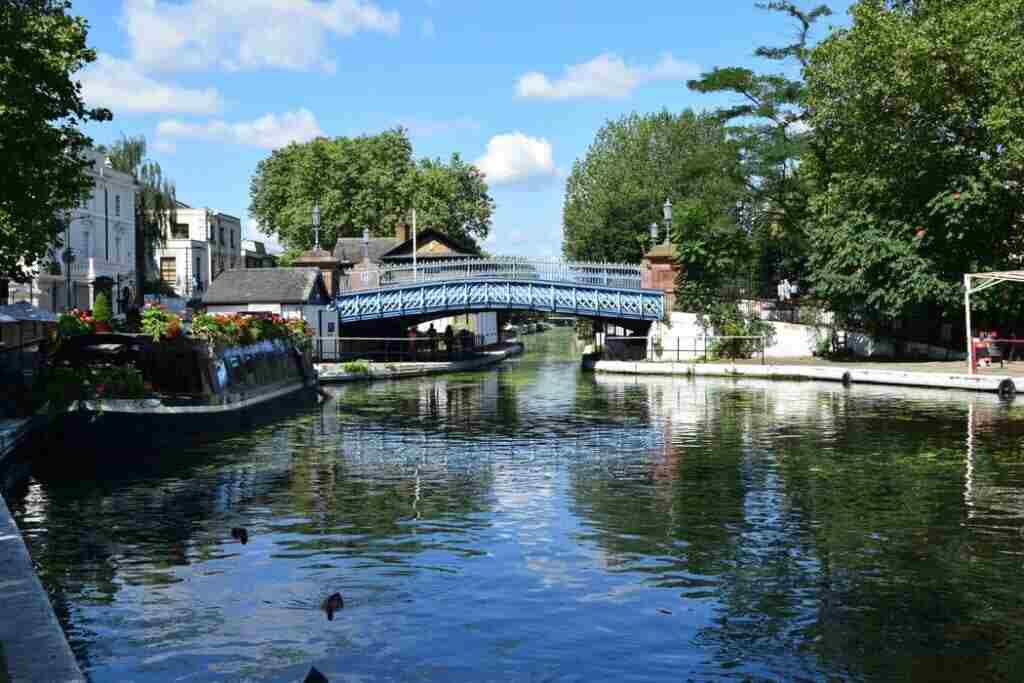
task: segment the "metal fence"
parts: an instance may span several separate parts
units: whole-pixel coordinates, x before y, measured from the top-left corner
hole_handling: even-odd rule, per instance
[[[411,265],[389,266],[378,269],[362,271],[352,270],[341,283],[344,290],[356,290],[406,285],[414,282],[477,278],[526,281],[563,282],[626,289],[641,289],[641,271],[639,265],[608,263],[576,263],[557,260],[532,259],[513,257],[497,257],[488,259],[433,260],[418,264],[415,268]]]
[[[766,360],[767,338],[762,336],[723,336],[685,337],[676,337],[671,340],[675,343],[663,344],[659,339],[639,336],[605,337],[601,351],[604,360],[664,362],[709,361],[723,359],[760,358],[762,365]]]
[[[449,342],[441,334],[432,339],[426,336],[408,337],[314,337],[313,342],[313,356],[315,362],[343,362],[355,360],[367,360],[377,362],[454,362],[478,357],[484,344],[484,337],[477,335],[458,335]]]

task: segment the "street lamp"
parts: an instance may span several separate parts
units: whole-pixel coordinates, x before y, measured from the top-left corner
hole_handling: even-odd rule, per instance
[[[71,247],[67,245],[62,254],[61,259],[65,267],[67,302],[67,309],[69,310],[73,308],[72,302],[71,275],[71,269],[76,259],[75,255]]]
[[[314,205],[312,212],[312,223],[315,235],[315,251],[320,249],[319,233],[320,227],[320,209],[318,199]]]
[[[657,243],[659,226],[656,222],[652,222],[650,226],[650,231],[651,245],[652,249]]]
[[[368,250],[370,238],[370,234],[368,228],[364,228],[363,235],[363,255],[364,259],[368,259]]]
[[[672,215],[672,204],[670,198],[667,198],[665,203],[663,206],[663,216],[666,226],[666,237],[665,242],[666,244],[670,242],[670,236],[673,216]]]

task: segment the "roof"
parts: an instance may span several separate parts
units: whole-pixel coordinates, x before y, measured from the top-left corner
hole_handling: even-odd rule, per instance
[[[339,238],[334,248],[333,254],[340,262],[359,263],[363,258],[363,238]],[[368,252],[371,262],[380,262],[385,254],[401,244],[399,240],[392,237],[370,238],[368,245]]]
[[[8,323],[24,321],[43,322],[56,322],[57,316],[50,312],[31,305],[27,301],[13,304],[0,306],[0,323]]]
[[[457,258],[466,258],[478,256],[473,250],[458,242],[445,234],[433,229],[426,229],[418,232],[416,238],[418,247],[432,240],[440,242],[446,245],[450,251],[446,253],[432,254],[428,253],[417,253],[418,259],[425,259],[440,258],[444,259]],[[413,240],[411,239],[399,243],[391,250],[381,257],[386,260],[405,259],[411,259],[413,252]]]
[[[305,303],[318,294],[326,297],[326,291],[319,269],[310,267],[293,267],[291,268],[246,268],[223,271],[209,286],[203,298],[203,304],[279,303]]]

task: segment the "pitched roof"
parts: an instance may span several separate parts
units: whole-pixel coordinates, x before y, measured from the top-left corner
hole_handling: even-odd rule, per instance
[[[430,240],[435,240],[446,245],[450,251],[449,253],[429,254],[417,254],[418,258],[439,258],[443,259],[452,258],[465,258],[477,256],[473,249],[436,230],[428,228],[417,233],[417,246],[427,244]],[[410,239],[400,243],[395,239],[396,246],[382,255],[382,259],[390,260],[401,259],[411,259],[413,250],[413,240]]]
[[[309,301],[316,292],[326,297],[326,291],[319,269],[310,267],[293,267],[291,268],[246,268],[223,271],[210,285],[203,298],[204,304],[279,303],[303,303]]]
[[[339,261],[351,263],[360,263],[363,258],[363,238],[339,238],[333,251],[334,255]],[[390,251],[400,244],[399,240],[392,237],[379,237],[370,239],[368,243],[368,252],[371,262],[380,262],[384,254]]]

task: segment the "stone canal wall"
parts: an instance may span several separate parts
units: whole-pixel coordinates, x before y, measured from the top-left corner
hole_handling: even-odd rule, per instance
[[[775,379],[789,379],[838,381],[847,384],[871,384],[956,389],[997,393],[1004,396],[1015,396],[1017,389],[1014,378],[1008,376],[988,375],[972,375],[931,372],[917,372],[902,370],[885,370],[836,366],[759,365],[721,363],[690,363],[613,361],[590,359],[584,359],[584,367],[599,372],[642,375],[669,375]]]
[[[482,357],[456,362],[414,363],[370,363],[367,372],[349,372],[345,370],[345,363],[324,363],[316,364],[321,384],[388,379],[396,379],[443,373],[470,371],[490,366],[521,353],[524,349],[523,344],[516,342],[497,349],[483,352]]]
[[[0,495],[0,609],[3,615],[0,619],[0,681],[15,683],[56,683],[85,682],[46,594],[34,571],[28,551],[3,499]]]

